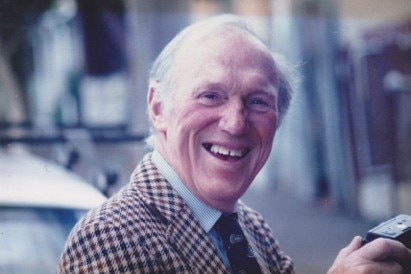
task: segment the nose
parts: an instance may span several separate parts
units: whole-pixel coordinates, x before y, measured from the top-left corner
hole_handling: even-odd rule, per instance
[[[226,105],[225,109],[221,113],[221,118],[219,124],[220,129],[234,136],[239,136],[247,132],[248,128],[248,116],[247,111],[242,102],[233,102]]]

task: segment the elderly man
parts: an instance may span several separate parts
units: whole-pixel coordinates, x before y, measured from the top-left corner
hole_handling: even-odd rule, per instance
[[[74,228],[68,240],[58,268],[58,273],[295,273],[291,259],[281,251],[267,224],[260,215],[239,201],[265,163],[270,153],[274,136],[289,103],[291,90],[280,60],[274,57],[252,30],[240,18],[233,16],[220,16],[188,27],[169,43],[156,60],[151,71],[148,98],[149,117],[154,131],[151,140],[155,148],[154,152],[145,156],[132,175],[131,182],[99,208],[91,211]],[[411,252],[399,243],[386,240],[377,240],[360,249],[360,238],[355,238],[351,244],[340,253],[329,273],[358,273],[376,270],[385,270],[389,273],[401,273],[400,260],[411,259]]]

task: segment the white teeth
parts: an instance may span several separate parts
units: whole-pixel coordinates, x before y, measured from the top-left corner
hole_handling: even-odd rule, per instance
[[[220,146],[219,151],[219,153],[223,155],[229,155],[230,151],[228,149],[222,148]]]
[[[225,156],[240,157],[242,156],[242,151],[240,150],[230,150],[226,148],[214,145],[212,145],[210,149],[211,152],[220,154]]]
[[[234,156],[241,157],[241,153],[242,155],[241,151],[230,151],[230,156],[236,157]]]

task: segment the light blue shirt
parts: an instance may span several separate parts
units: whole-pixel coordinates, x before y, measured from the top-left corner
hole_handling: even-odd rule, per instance
[[[154,150],[152,154],[152,160],[159,171],[184,200],[190,208],[204,230],[209,236],[216,248],[220,257],[231,273],[231,269],[227,254],[222,241],[218,233],[213,227],[222,214],[222,212],[207,205],[194,195],[182,181],[177,174],[157,150]]]

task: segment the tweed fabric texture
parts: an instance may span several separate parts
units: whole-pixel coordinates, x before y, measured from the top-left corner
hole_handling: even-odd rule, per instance
[[[68,239],[64,249],[56,273],[200,273],[228,273],[215,248],[207,234],[201,227],[191,211],[184,201],[159,172],[151,160],[151,154],[147,154],[137,167],[131,177],[131,182],[101,206],[88,212],[74,227]],[[239,221],[249,242],[252,247],[264,273],[294,273],[292,260],[281,251],[268,226],[259,214],[239,202]]]

